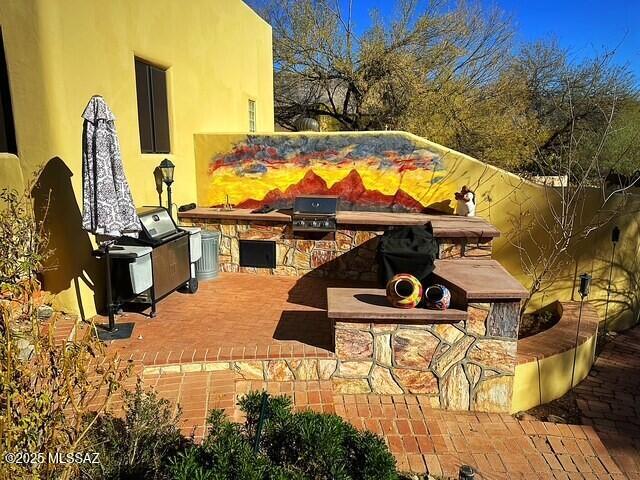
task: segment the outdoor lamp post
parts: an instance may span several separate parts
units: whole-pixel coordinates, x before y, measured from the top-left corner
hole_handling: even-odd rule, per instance
[[[577,327],[572,371],[571,384],[571,388],[573,388],[574,384],[575,367],[576,363],[578,343],[579,339],[579,334],[584,302],[585,297],[589,295],[591,279],[592,279],[591,275],[584,273],[580,275],[580,284],[579,291],[581,298],[578,321]]]
[[[613,265],[614,265],[616,247],[620,237],[620,230],[618,226],[614,226],[611,236],[612,248],[612,254],[610,263],[609,280],[608,278],[607,298],[605,308],[604,330],[603,334],[606,338],[608,331],[608,309],[610,297],[610,292],[611,286]]]
[[[591,275],[587,274],[588,273],[584,273],[580,275],[580,283],[579,292],[581,297],[581,301],[587,296],[589,295],[590,289],[590,283],[592,278]]]
[[[166,184],[167,188],[168,204],[168,213],[172,218],[172,184],[174,180],[174,172],[175,166],[170,160],[165,158],[160,164],[159,166],[162,176],[162,181]]]

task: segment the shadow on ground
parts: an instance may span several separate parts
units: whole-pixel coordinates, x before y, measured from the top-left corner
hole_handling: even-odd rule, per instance
[[[333,351],[333,334],[331,322],[327,317],[326,312],[294,311],[283,311],[281,317],[274,333],[274,339],[279,340],[292,340],[326,350]]]

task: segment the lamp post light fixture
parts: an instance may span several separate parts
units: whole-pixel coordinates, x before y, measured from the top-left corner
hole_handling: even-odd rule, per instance
[[[167,187],[168,205],[168,213],[172,218],[172,185],[174,181],[174,172],[175,166],[170,160],[165,158],[160,164],[159,166],[162,176],[162,180]]]
[[[616,247],[618,242],[620,238],[620,230],[618,226],[614,226],[611,236],[612,248],[612,255],[611,257],[609,274],[607,292],[607,298],[605,307],[604,322],[604,330],[603,335],[606,339],[608,332],[608,308],[609,304],[611,287],[613,266],[614,264]]]
[[[580,275],[580,283],[579,292],[582,300],[589,295],[590,291],[590,283],[592,279],[591,275],[587,274],[588,273],[584,273]]]
[[[583,310],[584,300],[590,293],[590,285],[592,278],[590,274],[584,273],[580,275],[580,284],[579,291],[581,298],[579,312],[578,322],[576,332],[576,338],[575,343],[573,363],[571,381],[570,387],[573,388],[574,384],[575,369],[576,363],[579,338],[580,327],[582,314]]]

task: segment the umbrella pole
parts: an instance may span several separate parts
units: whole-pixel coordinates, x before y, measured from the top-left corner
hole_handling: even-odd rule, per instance
[[[111,267],[110,250],[110,246],[108,242],[105,249],[106,269],[106,286],[108,321],[109,322],[108,329],[109,332],[115,332],[115,315],[113,301],[112,283],[111,276]]]
[[[94,251],[94,255],[106,261],[106,305],[108,317],[108,325],[101,325],[97,332],[98,338],[102,341],[110,341],[131,338],[135,324],[131,322],[129,323],[120,323],[116,326],[115,322],[116,306],[114,303],[114,292],[112,282],[112,268],[110,251],[110,247],[114,242],[112,241],[102,242],[99,249]]]

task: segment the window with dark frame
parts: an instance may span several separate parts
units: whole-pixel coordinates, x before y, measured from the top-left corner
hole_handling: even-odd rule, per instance
[[[166,71],[135,57],[135,69],[139,128],[141,149],[142,153],[170,153],[170,140],[167,91]]]
[[[17,147],[11,97],[5,54],[1,28],[0,31],[0,152],[7,153],[11,153],[17,155]]]

